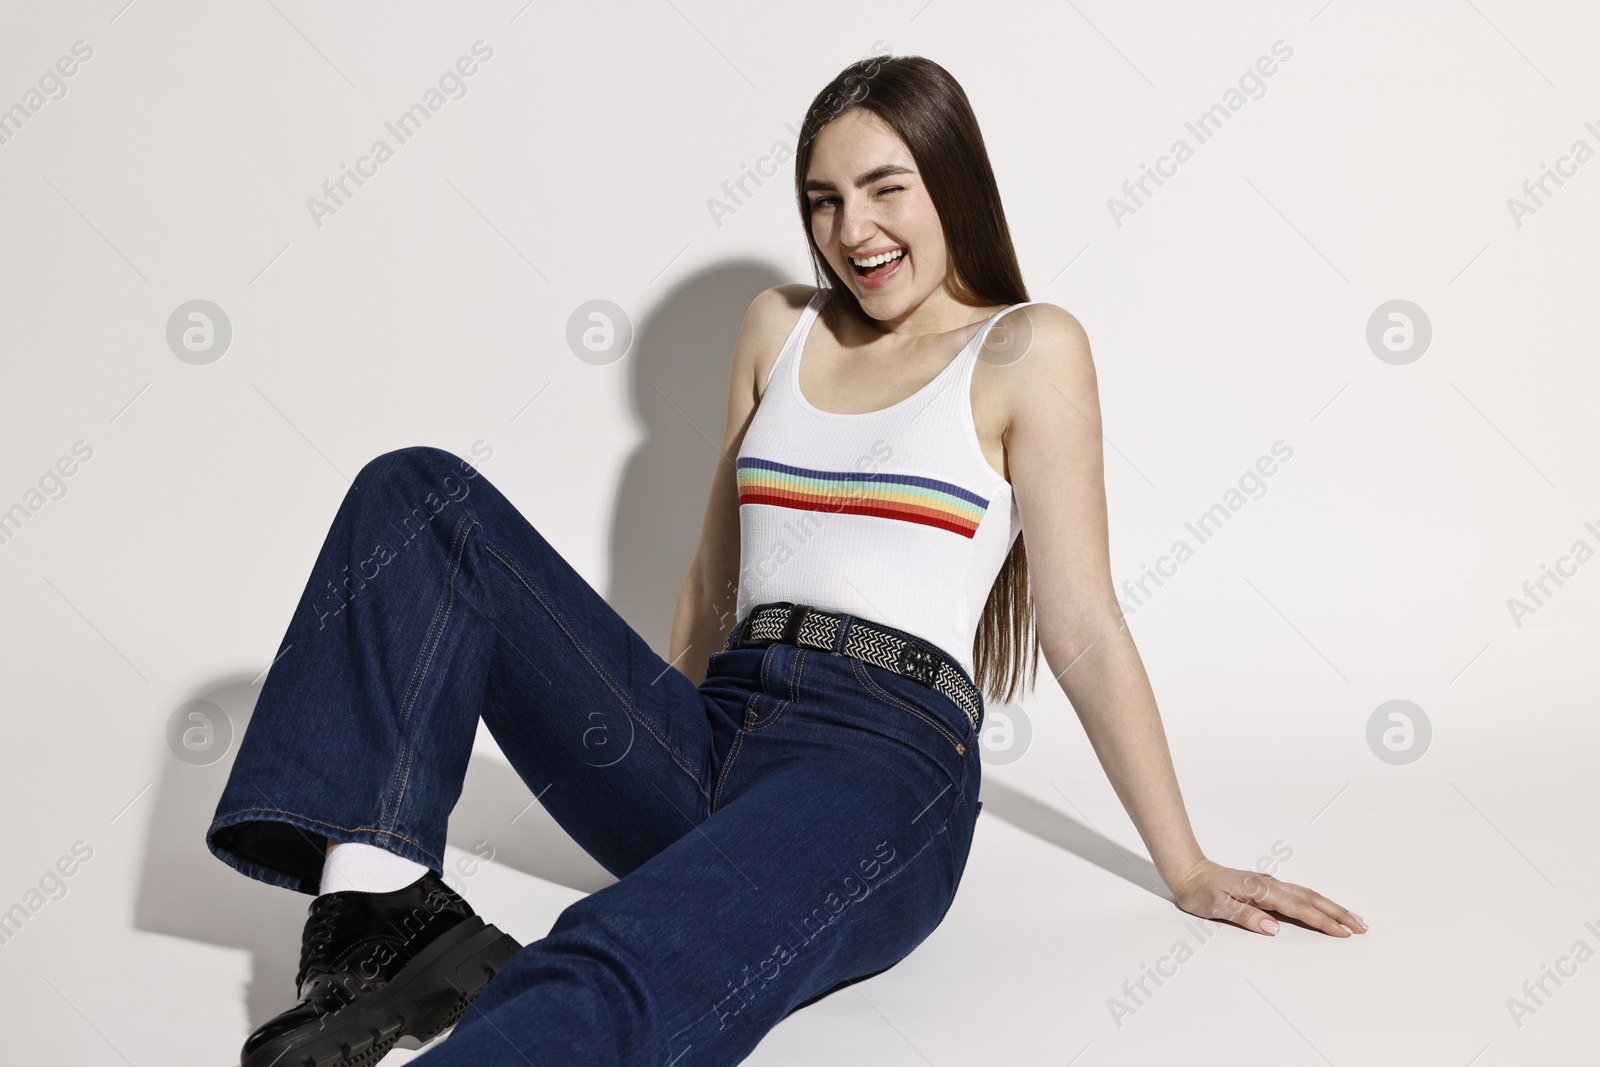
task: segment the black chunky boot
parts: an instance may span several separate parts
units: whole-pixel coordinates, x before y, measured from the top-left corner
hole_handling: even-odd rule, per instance
[[[373,1067],[402,1036],[411,1035],[424,1042],[454,1024],[491,978],[522,948],[516,941],[476,915],[470,906],[431,870],[409,886],[389,893],[342,891],[317,896],[309,905],[296,984],[299,1003],[252,1032],[241,1052],[241,1067]]]

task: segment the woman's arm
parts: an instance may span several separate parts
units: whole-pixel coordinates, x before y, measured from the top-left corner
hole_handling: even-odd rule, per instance
[[[1143,838],[1160,875],[1169,886],[1203,856],[1185,812],[1155,700],[1136,647],[1117,609],[1110,571],[1097,382],[1087,337],[1074,316],[1052,305],[1037,305],[1016,313],[1029,316],[1031,339],[1025,356],[1004,368],[1011,413],[1006,440],[1008,465],[1026,539],[1040,645],[1045,660],[1071,702],[1112,785]]]
[[[680,588],[672,623],[669,659],[671,664],[697,685],[704,681],[708,658],[722,647],[734,623],[739,536],[737,521],[737,490],[732,465],[718,454],[702,530],[701,543]],[[732,518],[731,550],[729,546],[729,514]]]
[[[730,369],[726,426],[719,452],[714,456],[714,470],[698,547],[681,587],[672,622],[669,661],[697,685],[704,680],[707,659],[722,648],[734,623],[740,550],[737,479],[734,461],[759,402],[758,380],[764,380],[763,368],[770,368],[804,304],[815,290],[805,285],[780,285],[759,293],[748,307],[735,348]]]
[[[989,370],[1011,417],[1004,437],[1010,478],[1023,523],[1041,652],[1070,701],[1111,784],[1139,832],[1160,875],[1184,910],[1272,933],[1277,925],[1250,901],[1298,918],[1335,936],[1348,936],[1340,921],[1365,929],[1347,910],[1306,889],[1261,874],[1222,867],[1204,857],[1187,817],[1151,685],[1115,598],[1110,569],[1097,382],[1088,340],[1075,316],[1046,303],[1012,313],[1027,316],[1029,329],[1013,328],[1008,336],[1028,338],[1026,352],[1006,354],[1007,365]]]

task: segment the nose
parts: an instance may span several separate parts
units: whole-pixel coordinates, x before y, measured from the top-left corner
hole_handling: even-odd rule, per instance
[[[840,241],[847,248],[864,247],[876,231],[876,221],[875,214],[866,204],[847,200],[838,209]]]

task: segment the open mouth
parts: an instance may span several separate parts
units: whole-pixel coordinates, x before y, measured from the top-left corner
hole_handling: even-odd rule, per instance
[[[897,248],[884,253],[863,259],[849,258],[858,277],[868,280],[880,280],[886,278],[897,270],[906,253],[905,248]]]

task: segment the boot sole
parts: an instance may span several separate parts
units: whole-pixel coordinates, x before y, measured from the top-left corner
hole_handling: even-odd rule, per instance
[[[241,1067],[371,1067],[403,1037],[411,1035],[425,1043],[455,1023],[481,991],[523,946],[474,914],[430,943],[387,984],[296,1032],[287,1033],[262,1046],[241,1062]]]

